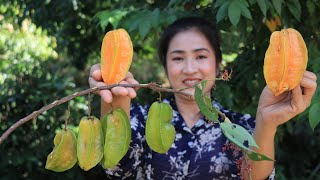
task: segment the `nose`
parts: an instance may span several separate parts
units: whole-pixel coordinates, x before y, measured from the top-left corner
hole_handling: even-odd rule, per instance
[[[197,67],[195,63],[193,62],[196,62],[192,59],[190,58],[184,61],[183,73],[188,74],[192,74],[196,72],[197,71]]]

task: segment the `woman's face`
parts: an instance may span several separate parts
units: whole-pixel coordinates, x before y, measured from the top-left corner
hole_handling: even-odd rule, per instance
[[[173,37],[169,44],[169,45],[166,57],[167,63],[167,74],[171,87],[175,89],[178,89],[191,87],[202,80],[209,80],[205,89],[204,93],[209,94],[215,82],[216,72],[216,64],[215,53],[213,49],[210,45],[208,41],[202,33],[195,29],[192,29],[180,32]],[[189,93],[194,94],[194,87],[183,91]]]

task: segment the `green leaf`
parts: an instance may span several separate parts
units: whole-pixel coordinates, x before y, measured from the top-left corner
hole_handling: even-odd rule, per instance
[[[149,20],[148,22],[147,18],[145,22],[144,20],[144,22],[139,24],[139,32],[142,38],[143,39],[144,39],[146,35],[149,31],[151,27],[151,24]]]
[[[98,12],[96,15],[96,16],[99,20],[100,21],[99,23],[101,28],[104,29],[109,23],[110,12],[108,11],[100,11],[102,12]]]
[[[316,8],[314,3],[311,1],[307,1],[307,5],[306,3],[309,14],[313,14],[315,12],[315,8]]]
[[[250,146],[258,148],[258,146],[254,140],[254,139],[252,136],[246,129],[239,125],[232,123],[225,123],[223,122],[219,124],[225,136],[231,141],[241,148],[249,151],[253,151],[248,147]]]
[[[160,20],[159,21],[160,16],[160,12],[159,8],[154,9],[150,14],[150,18],[149,16],[152,26],[154,27],[158,27]]]
[[[123,10],[116,10],[112,11],[102,11],[97,13],[96,16],[100,21],[100,27],[104,29],[110,22],[114,28],[117,28],[119,23],[122,19],[128,12],[129,11]]]
[[[279,16],[280,14],[281,16],[281,9],[283,1],[284,0],[272,0],[272,3],[275,9]]]
[[[217,23],[221,21],[225,16],[226,18],[227,12],[227,10],[230,3],[228,1],[224,3],[219,9],[217,13],[216,18]]]
[[[250,12],[248,8],[245,4],[241,3],[238,4],[240,4],[241,14],[248,19],[252,20],[252,17]]]
[[[198,106],[202,114],[209,120],[213,122],[217,122],[218,118],[218,111],[212,106],[211,99],[203,94],[203,89],[205,89],[207,81],[202,81],[201,83],[200,81],[201,89],[196,85],[194,86],[195,90],[195,99]]]
[[[230,22],[235,26],[237,25],[240,19],[241,11],[240,6],[239,8],[240,4],[239,1],[232,1],[229,6],[228,9],[228,14]]]
[[[249,158],[250,159],[254,161],[264,161],[262,160],[275,161],[270,158],[262,154],[258,153],[254,151],[248,151],[247,154]]]
[[[170,0],[169,5],[168,3],[168,7],[174,7],[179,5],[185,1],[181,0]]]
[[[142,23],[143,21],[144,13],[138,12],[138,13],[131,15],[130,18],[127,19],[127,23],[129,28],[128,27],[128,31],[132,31],[137,29],[140,27],[138,26],[144,23]]]
[[[294,17],[299,21],[300,21],[301,13],[301,6],[299,0],[291,0],[291,1],[287,3],[288,7],[289,10]]]
[[[122,10],[114,10],[116,11],[112,11],[111,16],[110,18],[109,16],[109,21],[112,25],[114,28],[118,28],[118,25],[121,20],[122,20],[122,16],[123,17],[129,12]]]
[[[249,7],[249,5],[247,1],[245,0],[240,0],[240,3],[246,6],[247,7]]]
[[[265,16],[266,16],[267,8],[265,0],[257,0],[259,6],[261,10],[264,15]]]
[[[224,4],[228,3],[228,1],[222,0],[217,0],[215,3],[214,9],[215,8],[222,6]]]
[[[204,6],[208,6],[209,3],[213,3],[211,1],[207,0],[201,0],[199,4],[201,4],[199,5],[206,7]]]
[[[320,120],[320,103],[316,103],[312,105],[309,111],[309,123],[313,131],[314,131],[315,127],[319,124]]]
[[[248,0],[251,5],[254,5],[256,2],[256,0]]]

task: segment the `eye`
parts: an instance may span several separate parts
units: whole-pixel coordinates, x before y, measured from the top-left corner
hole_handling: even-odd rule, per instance
[[[208,57],[201,55],[200,55],[196,57],[197,60],[202,59],[206,59]]]
[[[180,61],[184,59],[181,57],[175,57],[171,59],[174,61]]]

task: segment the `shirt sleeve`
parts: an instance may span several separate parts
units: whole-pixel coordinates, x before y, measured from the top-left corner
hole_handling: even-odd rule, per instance
[[[130,115],[131,133],[132,131],[130,146],[128,151],[126,155],[122,159],[117,166],[113,167],[114,168],[104,169],[108,177],[114,179],[124,179],[128,178],[131,179],[136,177],[143,176],[143,166],[145,163],[145,156],[146,152],[145,150],[146,146],[145,135],[145,121],[147,114],[146,108],[136,103],[132,103],[130,111]]]

